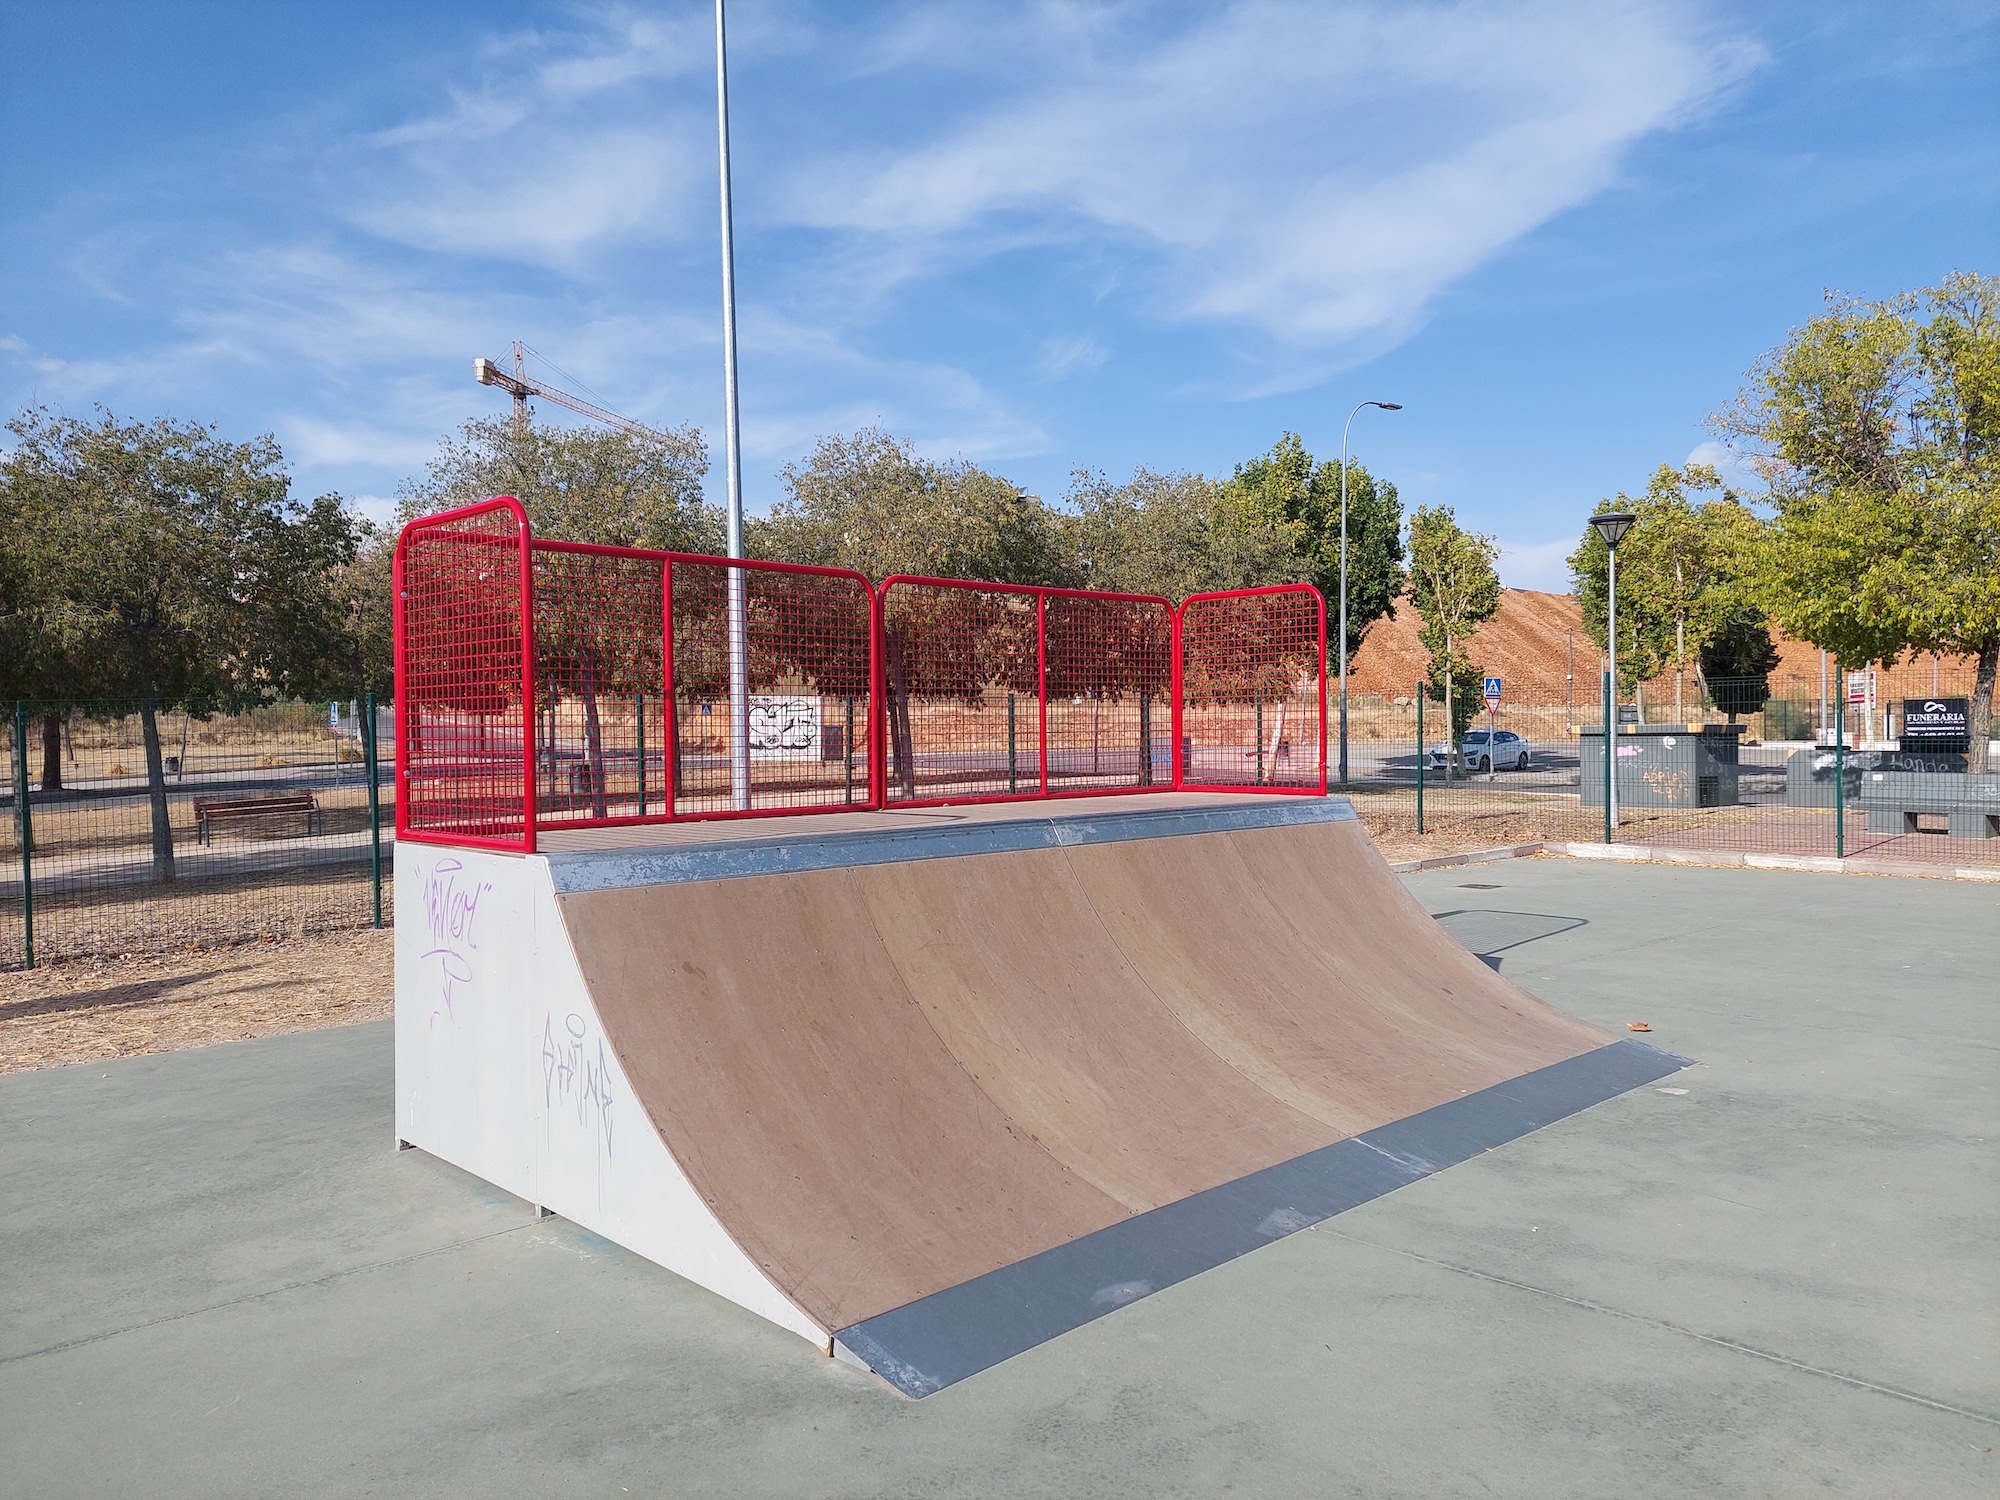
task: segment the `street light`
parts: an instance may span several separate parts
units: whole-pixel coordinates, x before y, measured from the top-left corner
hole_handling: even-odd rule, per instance
[[[1609,694],[1605,732],[1607,829],[1617,828],[1616,780],[1615,775],[1617,701],[1618,697],[1616,658],[1616,548],[1635,523],[1636,516],[1625,512],[1607,512],[1594,515],[1589,520],[1605,542],[1608,554],[1608,624],[1607,635]]]
[[[1338,609],[1339,692],[1339,742],[1338,769],[1340,785],[1346,787],[1349,777],[1349,725],[1346,638],[1347,634],[1348,574],[1347,549],[1348,433],[1355,415],[1362,409],[1373,407],[1387,411],[1401,411],[1402,404],[1376,401],[1364,401],[1353,409],[1343,429],[1341,467],[1340,542],[1340,595]]]

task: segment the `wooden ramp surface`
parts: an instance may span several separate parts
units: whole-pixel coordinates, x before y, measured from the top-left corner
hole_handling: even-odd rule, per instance
[[[830,1331],[848,1328],[1146,1214],[1605,1046],[1610,1039],[1509,984],[1441,931],[1388,870],[1343,802],[1269,799],[1231,816],[1094,810],[1084,806],[1043,820],[1066,825],[1038,843],[1020,817],[961,828],[951,842],[882,850],[775,839],[762,865],[739,836],[724,862],[557,868],[559,901],[581,971],[640,1103],[718,1219],[780,1288]]]

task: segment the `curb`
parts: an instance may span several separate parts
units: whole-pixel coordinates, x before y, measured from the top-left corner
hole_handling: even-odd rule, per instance
[[[1628,863],[1651,863],[1720,868],[1745,868],[2000,883],[2000,868],[1964,867],[1858,857],[1800,856],[1633,845],[1547,841],[1527,843],[1389,864],[1392,873],[1405,874],[1544,855]]]
[[[1612,845],[1550,841],[1541,846],[1543,853],[1576,858],[1731,868],[1747,868],[1916,878],[2000,882],[2000,868],[1964,867],[1859,857],[1803,856],[1689,849],[1643,845]]]
[[[1389,869],[1398,874],[1529,857],[1542,853],[1549,847],[1540,841],[1491,849],[1423,859],[1391,863]]]

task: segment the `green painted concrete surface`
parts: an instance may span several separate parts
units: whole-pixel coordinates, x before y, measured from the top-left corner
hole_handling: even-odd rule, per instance
[[[1414,875],[1408,883],[1452,931],[1534,992],[1608,1027],[1649,1020],[1653,1041],[1702,1064],[1157,1295],[917,1404],[660,1270],[420,1154],[390,1150],[390,1034],[381,1024],[0,1079],[0,1490],[11,1496],[525,1495],[784,1496],[1968,1496],[2000,1493],[2000,1279],[1993,1250],[2000,1223],[2000,892],[1969,884],[1525,859]]]

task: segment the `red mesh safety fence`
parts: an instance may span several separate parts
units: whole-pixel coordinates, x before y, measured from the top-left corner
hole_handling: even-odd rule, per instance
[[[504,498],[424,519],[404,529],[395,557],[395,621],[398,670],[397,759],[399,781],[396,802],[398,838],[532,848],[529,786],[524,775],[525,705],[534,699],[533,641],[523,638],[528,523],[519,503]]]
[[[1181,785],[1188,788],[1325,793],[1326,775],[1325,612],[1322,597],[1307,584],[1194,596],[1181,605],[1177,700]]]
[[[536,661],[535,742],[536,816],[541,829],[581,821],[629,821],[667,815],[664,787],[665,743],[660,727],[665,647],[662,611],[662,554],[535,541],[532,555]]]
[[[885,801],[890,804],[979,801],[1044,795],[1041,593],[1034,589],[894,576],[882,585]]]
[[[672,611],[668,624],[670,693],[674,708],[666,750],[677,817],[703,817],[868,809],[878,805],[874,738],[876,663],[873,647],[873,591],[862,575],[848,571],[675,555],[669,562]],[[739,580],[747,661],[747,723],[731,723],[731,576]]]
[[[1044,595],[1049,792],[1053,796],[1171,788],[1173,782],[1171,721],[1174,609],[1166,599],[1051,591]]]
[[[1306,585],[1192,598],[1178,614],[1165,598],[901,577],[874,591],[858,572],[533,540],[519,503],[505,497],[410,525],[397,548],[400,834],[532,850],[538,829],[1168,789],[1324,790],[1324,610]]]

